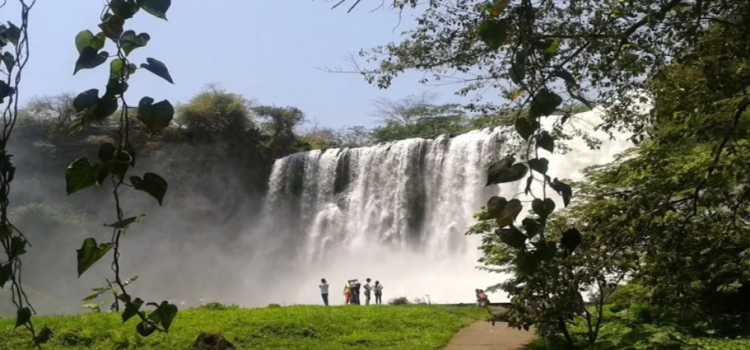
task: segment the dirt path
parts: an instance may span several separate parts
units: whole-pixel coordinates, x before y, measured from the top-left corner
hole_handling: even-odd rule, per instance
[[[529,331],[521,331],[507,327],[507,323],[497,321],[493,327],[489,322],[484,321],[482,322],[477,322],[460,330],[447,345],[446,350],[512,350],[523,349],[523,346],[535,338],[533,330]]]

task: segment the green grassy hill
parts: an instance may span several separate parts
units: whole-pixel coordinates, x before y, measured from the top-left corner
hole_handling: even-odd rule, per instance
[[[75,316],[42,316],[34,318],[36,328],[48,326],[54,331],[53,339],[43,348],[50,350],[99,349],[190,349],[197,336],[202,332],[220,333],[238,349],[303,349],[307,350],[366,349],[411,349],[418,350],[442,348],[460,328],[487,316],[486,311],[471,307],[454,307],[423,305],[408,305],[404,306],[341,306],[337,307],[305,306],[275,307],[250,309],[231,307],[221,310],[199,308],[181,311],[175,320],[169,334],[154,334],[146,338],[138,336],[135,330],[136,320],[132,319],[123,325],[119,314],[87,314]],[[0,319],[0,349],[33,349],[28,331],[22,328],[14,329],[14,318]]]

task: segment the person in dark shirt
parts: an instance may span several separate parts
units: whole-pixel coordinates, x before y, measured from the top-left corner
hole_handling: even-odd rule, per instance
[[[364,289],[364,293],[366,301],[366,305],[370,305],[372,287],[371,287],[370,283],[371,279],[369,278],[366,279],[366,283],[363,287]]]
[[[357,279],[353,280],[352,294],[354,301],[353,299],[353,304],[360,305],[360,290],[361,284],[360,284]]]

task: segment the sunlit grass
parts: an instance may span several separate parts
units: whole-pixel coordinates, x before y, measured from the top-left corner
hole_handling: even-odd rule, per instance
[[[119,314],[94,313],[75,316],[42,316],[34,318],[35,327],[49,326],[55,334],[44,349],[189,349],[200,332],[220,333],[239,349],[420,349],[439,349],[445,346],[455,332],[464,326],[486,317],[486,311],[471,307],[448,307],[428,305],[410,305],[405,306],[343,306],[335,307],[309,306],[245,309],[231,307],[223,310],[193,309],[180,312],[168,334],[154,334],[147,338],[141,337],[135,332],[135,317],[123,325]],[[0,349],[33,349],[28,332],[22,328],[14,329],[14,318],[0,319]]]

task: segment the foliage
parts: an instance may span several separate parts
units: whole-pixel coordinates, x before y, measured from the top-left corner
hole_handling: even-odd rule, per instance
[[[378,348],[401,349],[431,349],[444,347],[458,329],[486,316],[486,310],[478,310],[474,307],[450,307],[419,305],[404,306],[361,307],[351,306],[334,307],[312,306],[292,306],[281,308],[264,308],[246,309],[229,307],[222,310],[198,308],[180,311],[178,322],[171,328],[169,334],[156,334],[147,338],[141,337],[130,327],[123,325],[118,315],[107,313],[91,313],[75,316],[40,316],[37,322],[55,329],[56,333],[48,345],[49,349],[69,349],[73,347],[112,349],[188,349],[200,332],[220,333],[239,348],[330,349],[367,349]],[[13,320],[0,319],[0,349],[29,349],[28,342],[21,338],[21,334],[12,332]]]
[[[145,302],[139,298],[133,298],[125,289],[126,281],[121,278],[120,263],[120,239],[130,225],[140,221],[144,214],[125,218],[121,205],[119,189],[124,185],[146,193],[154,198],[161,206],[168,187],[167,181],[155,173],[145,173],[142,177],[134,175],[126,178],[127,171],[136,164],[136,152],[129,138],[130,122],[137,118],[151,134],[159,133],[171,124],[175,110],[168,100],[158,101],[148,96],[140,99],[135,119],[129,113],[135,107],[130,107],[125,97],[130,76],[136,73],[138,67],[129,61],[128,56],[134,49],[146,46],[151,36],[146,33],[137,34],[132,30],[124,30],[125,22],[132,17],[141,9],[154,16],[165,20],[171,1],[165,0],[136,1],[130,0],[116,0],[108,2],[101,16],[100,33],[94,34],[88,30],[80,31],[75,38],[75,44],[79,54],[73,73],[98,67],[106,62],[110,56],[104,49],[108,38],[116,47],[116,57],[110,61],[109,80],[101,97],[98,89],[89,89],[77,95],[72,102],[77,114],[70,126],[72,132],[79,131],[91,124],[100,124],[119,110],[119,122],[116,143],[106,142],[100,144],[97,156],[100,163],[93,163],[86,157],[78,158],[69,165],[65,175],[67,194],[72,194],[91,187],[104,185],[108,177],[112,183],[117,217],[116,222],[106,225],[113,229],[110,241],[98,244],[94,238],[87,238],[77,253],[79,277],[95,263],[106,255],[109,251],[113,251],[114,284],[117,290],[110,284],[110,291],[114,293],[114,310],[119,310],[119,302],[123,302],[125,306],[122,316],[123,324],[136,315],[141,321],[134,327],[141,336],[149,336],[156,331],[167,332],[177,312],[177,306],[166,301],[146,304],[156,308],[148,314],[140,308]],[[174,83],[166,65],[157,59],[148,58],[140,67],[169,82]]]
[[[121,292],[119,288],[112,283],[109,279],[106,279],[107,285],[99,287],[91,288],[95,293],[90,295],[86,297],[81,300],[83,302],[88,302],[93,301],[103,295],[107,293],[111,293],[113,298],[112,300],[116,300],[120,292]],[[88,303],[83,305],[84,308],[90,309],[95,312],[101,312],[99,305],[102,305],[111,302],[110,300],[106,300],[98,303]],[[138,276],[135,276],[130,278],[123,281],[122,284],[126,286],[137,280]],[[110,307],[110,311],[119,312],[119,305],[117,302],[113,302]]]

